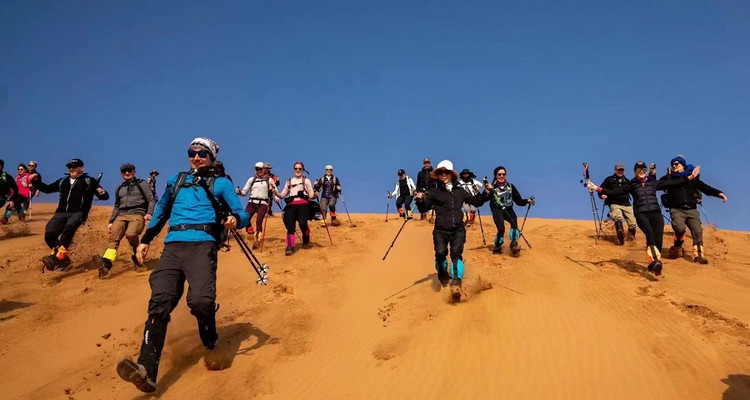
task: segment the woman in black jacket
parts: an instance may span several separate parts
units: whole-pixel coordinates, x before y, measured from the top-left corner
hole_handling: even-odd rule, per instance
[[[633,206],[637,224],[646,237],[648,261],[648,271],[652,272],[657,276],[661,275],[663,266],[660,258],[663,241],[664,222],[662,218],[660,206],[655,191],[679,187],[696,178],[700,172],[700,167],[696,167],[691,175],[678,179],[666,181],[657,181],[654,175],[647,175],[647,166],[644,162],[640,161],[634,165],[635,176],[628,185],[610,190],[599,187],[592,183],[588,182],[588,188],[609,196],[628,192],[633,197]]]
[[[452,161],[444,160],[439,163],[437,168],[431,172],[431,177],[437,181],[437,187],[429,188],[423,193],[418,191],[416,198],[418,202],[423,202],[427,209],[434,208],[436,216],[433,233],[433,239],[435,254],[435,267],[438,273],[438,278],[444,287],[450,282],[452,295],[456,300],[460,299],[460,291],[464,269],[464,264],[462,258],[463,247],[466,240],[466,233],[463,221],[462,204],[467,203],[479,207],[484,203],[487,197],[485,193],[473,196],[464,190],[458,183],[458,174],[453,168]],[[448,246],[450,245],[451,270],[449,275],[447,267]]]
[[[518,227],[517,216],[513,208],[514,203],[519,206],[534,205],[533,197],[526,199],[522,198],[519,192],[515,186],[507,181],[507,169],[501,165],[495,168],[493,173],[494,179],[492,183],[485,183],[486,190],[490,191],[492,200],[490,206],[497,231],[494,241],[493,254],[501,254],[504,241],[505,226],[504,224],[506,219],[510,222],[511,226],[509,237],[511,241],[510,247],[512,255],[517,256],[519,253],[518,243],[521,233]]]

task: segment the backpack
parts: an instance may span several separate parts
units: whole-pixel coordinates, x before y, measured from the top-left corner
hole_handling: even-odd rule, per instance
[[[198,181],[197,185],[203,188],[215,211],[216,217],[216,228],[212,235],[220,246],[224,247],[228,247],[225,243],[228,237],[228,230],[221,223],[226,216],[230,215],[230,211],[225,203],[218,201],[214,195],[214,184],[217,176],[203,177]],[[195,183],[186,184],[185,182],[189,172],[184,171],[179,173],[171,195],[165,208],[164,214],[162,217],[162,221],[166,222],[166,219],[171,215],[171,211],[178,193],[182,187],[189,187],[195,185]]]
[[[261,179],[258,179],[257,176],[253,176],[253,177],[250,184],[248,194],[251,194],[253,186],[254,186],[256,182],[266,183],[269,193],[268,198],[262,199],[264,198],[256,198],[250,197],[249,200],[266,200],[270,204],[271,200],[270,187],[270,177],[267,176]]]
[[[306,200],[310,200],[309,199],[307,195],[304,191],[304,185],[306,177],[303,174],[302,178],[302,182],[299,184],[295,184],[294,186],[300,185],[300,184],[303,185],[302,195],[293,195],[295,196],[290,195],[285,198],[284,199],[284,200],[288,206],[293,200],[293,199],[298,197]],[[291,192],[291,179],[290,177],[287,181],[286,186],[288,186],[289,187]]]
[[[122,188],[127,186],[129,182],[124,182],[116,189],[115,194],[116,198],[115,199],[115,207],[121,210],[127,210],[137,208],[147,207],[148,203],[147,198],[144,191],[141,186],[141,182],[145,182],[141,179],[135,178],[135,185],[142,196],[144,200],[144,203],[131,207],[124,208],[120,209],[120,205],[119,190]]]

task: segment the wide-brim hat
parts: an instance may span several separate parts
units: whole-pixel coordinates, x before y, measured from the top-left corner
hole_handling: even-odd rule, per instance
[[[470,178],[476,178],[476,176],[474,173],[467,169],[463,169],[460,173],[459,175],[462,176],[465,174],[468,174]]]
[[[443,160],[438,164],[437,168],[432,171],[431,170],[430,176],[434,179],[438,179],[438,177],[437,172],[441,170],[446,170],[450,171],[453,177],[453,180],[457,180],[459,176],[457,172],[453,169],[453,164],[451,161],[447,160]]]

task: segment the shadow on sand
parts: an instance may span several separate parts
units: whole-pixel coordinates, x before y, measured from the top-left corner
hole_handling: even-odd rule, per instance
[[[738,374],[730,374],[727,378],[720,380],[729,386],[723,394],[722,396],[722,400],[743,400],[750,399],[750,376]]]
[[[219,337],[218,346],[232,358],[226,361],[226,368],[230,368],[236,355],[241,354],[245,355],[269,343],[273,344],[279,342],[249,322],[242,322],[218,327],[217,333]],[[157,381],[157,397],[162,395],[189,369],[199,362],[204,356],[206,351],[202,345],[194,345],[186,348],[178,344],[172,351],[182,354],[174,361],[174,365]],[[244,349],[240,349],[241,343],[253,336],[257,338],[257,343]],[[197,332],[193,331],[179,339],[179,342],[197,340]],[[139,398],[150,399],[152,395],[144,395]]]

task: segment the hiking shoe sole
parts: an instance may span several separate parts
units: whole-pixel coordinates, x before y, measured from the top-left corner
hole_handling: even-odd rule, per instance
[[[52,256],[46,256],[41,259],[42,262],[45,268],[50,271],[54,271],[56,266],[56,259],[53,259]]]
[[[101,279],[106,278],[109,274],[110,270],[106,267],[103,257],[100,256],[100,255],[96,255],[92,257],[92,262],[94,266],[98,268],[98,277]]]
[[[156,384],[152,380],[148,378],[145,368],[141,365],[137,364],[129,359],[126,359],[119,362],[117,366],[117,373],[120,377],[122,379],[133,384],[141,391],[145,393],[153,393],[156,389]]]
[[[653,267],[653,272],[655,276],[660,276],[662,273],[663,266],[661,262],[657,261],[656,261]]]

